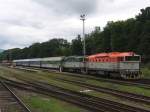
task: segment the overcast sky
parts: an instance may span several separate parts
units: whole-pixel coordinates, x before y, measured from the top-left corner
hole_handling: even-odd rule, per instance
[[[31,45],[33,43],[46,41],[52,38],[64,38],[70,41],[71,39],[75,38],[77,34],[82,34],[82,23],[80,20],[80,14],[87,14],[86,27],[86,34],[93,30],[95,26],[100,26],[102,29],[106,25],[107,21],[111,21],[124,20],[128,18],[132,18],[140,12],[140,9],[150,6],[150,0],[0,0],[0,49],[7,49],[17,47],[23,48],[23,47]]]

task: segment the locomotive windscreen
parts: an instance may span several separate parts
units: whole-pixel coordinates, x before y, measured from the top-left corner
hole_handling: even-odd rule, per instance
[[[125,61],[140,61],[140,56],[126,56],[125,59]]]

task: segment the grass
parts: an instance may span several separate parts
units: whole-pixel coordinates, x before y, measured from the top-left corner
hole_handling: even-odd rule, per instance
[[[112,83],[104,81],[98,81],[90,79],[84,78],[75,77],[67,75],[58,74],[54,73],[42,72],[29,72],[21,70],[12,69],[3,67],[0,67],[0,75],[7,77],[12,77],[10,78],[17,79],[22,80],[22,79],[26,80],[35,81],[40,81],[45,82],[49,84],[55,85],[63,88],[68,89],[79,92],[81,90],[83,90],[88,89],[75,85],[77,84],[71,84],[63,82],[58,80],[54,80],[54,78],[61,78],[71,80],[79,80],[85,83],[87,83],[93,85],[97,85],[97,86],[109,88],[124,91],[134,93],[141,94],[146,96],[150,96],[150,91],[149,89],[145,89],[141,87],[133,86],[127,86],[119,84]],[[94,96],[111,100],[116,101],[127,104],[135,104],[125,99],[121,99],[117,97],[110,95],[94,91],[91,91],[86,94],[88,94]],[[134,103],[136,104],[138,105],[138,103]],[[38,99],[38,97],[35,98]]]
[[[54,76],[55,78],[59,77],[70,80],[79,80],[86,83],[99,86],[102,87],[104,87],[118,90],[134,93],[140,94],[148,96],[150,96],[150,90],[148,89],[143,88],[141,87],[133,86],[129,86],[118,84],[108,82],[104,81],[99,81],[90,79],[74,77],[67,75],[63,75],[52,73],[43,72],[37,73],[27,72],[19,70],[6,68],[4,67],[0,67],[0,75],[7,77],[11,77],[10,76],[17,79],[21,79],[22,81],[22,79],[31,80],[42,81],[46,82],[50,84],[56,85],[60,87],[62,87],[73,90],[78,91],[85,89],[85,88],[80,87],[75,85],[66,83],[59,81],[53,80]]]
[[[20,91],[17,93],[21,93],[20,95],[24,102],[30,107],[31,111],[36,112],[87,112],[87,111],[83,109],[73,105],[57,99],[43,95],[41,95],[33,93],[28,93],[24,91]]]
[[[63,75],[52,73],[43,72],[37,73],[36,72],[34,73],[27,72],[19,70],[13,69],[9,69],[4,67],[0,67],[0,75],[7,77],[11,77],[10,76],[14,78],[19,79],[34,80],[47,82],[47,83],[59,86],[60,87],[67,88],[65,89],[70,89],[75,91],[79,91],[87,88],[80,87],[72,84],[65,83],[60,81],[53,80],[54,76],[55,78],[59,77],[70,80],[79,80],[92,85],[97,85],[97,86],[109,88],[123,91],[139,94],[147,96],[150,96],[150,90],[148,89],[143,88],[141,87],[133,86],[129,86],[118,84],[108,82],[104,81],[98,81],[90,79],[82,78],[83,79],[76,77],[77,78],[68,75],[67,77],[67,75]]]
[[[96,85],[102,87],[104,87],[117,90],[128,92],[142,95],[149,96],[150,96],[150,90],[148,89],[143,88],[141,87],[133,86],[129,86],[118,84],[106,82],[100,81],[102,82],[89,80],[88,79],[87,83],[92,83],[90,84]]]
[[[80,110],[75,107],[71,107],[63,103],[58,101],[58,100],[52,98],[50,99],[45,99],[38,96],[32,96],[34,97],[30,97],[26,98],[26,99],[30,106],[33,106],[31,107],[38,109],[36,110],[40,110],[40,112],[81,112],[81,110]]]
[[[145,109],[150,110],[150,105],[145,104],[137,102],[131,101],[133,100],[123,99],[118,97],[108,94],[97,92],[91,92],[87,93],[89,95],[96,96],[100,98],[102,98],[113,101],[118,102],[123,104],[132,106],[141,108]]]
[[[139,87],[132,85],[134,86],[129,86],[125,85],[117,84],[104,81],[102,81],[90,80],[85,78],[79,79],[81,78],[76,78],[69,76],[64,76],[57,74],[56,73],[54,77],[57,77],[55,78],[60,77],[61,77],[65,79],[76,80],[80,80],[85,83],[98,86],[103,87],[104,87],[117,90],[124,91],[132,93],[140,94],[141,95],[150,96],[150,90],[149,89],[141,88],[143,87]],[[44,75],[48,78],[53,77],[49,75],[48,75]],[[53,75],[52,73],[51,75]]]
[[[16,80],[16,79],[19,80],[17,79],[22,80],[33,81],[37,81],[46,82],[46,83],[60,87],[61,87],[72,90],[77,91],[79,91],[85,89],[85,88],[71,84],[69,84],[59,81],[54,80],[50,77],[48,77],[43,74],[34,73],[28,72],[17,70],[5,68],[1,68],[0,66],[0,75],[4,77],[12,78]]]

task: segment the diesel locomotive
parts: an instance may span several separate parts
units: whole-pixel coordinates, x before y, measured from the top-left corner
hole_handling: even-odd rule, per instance
[[[31,59],[29,59],[13,60],[13,64],[16,66],[21,66],[36,67],[52,69],[56,69],[60,71],[61,72],[65,71],[68,72],[80,72],[90,74],[95,74],[113,77],[119,77],[125,79],[137,79],[141,78],[140,65],[141,60],[141,56],[136,54],[133,52],[112,52],[110,53],[100,53],[92,55],[86,56],[87,57],[79,56],[72,56],[64,57],[66,56],[58,57],[39,58]]]

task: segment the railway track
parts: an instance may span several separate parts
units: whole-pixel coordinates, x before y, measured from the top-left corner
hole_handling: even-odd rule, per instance
[[[2,81],[0,81],[0,112],[31,112],[19,98],[9,87],[9,86]]]
[[[73,77],[82,78],[80,79],[85,78],[91,80],[92,79],[93,80],[107,82],[119,84],[123,85],[132,86],[136,86],[141,87],[146,89],[150,89],[150,84],[145,84],[143,80],[141,81],[128,81],[124,80],[112,79],[104,78],[96,76],[91,76],[87,74],[86,75],[84,74],[85,75],[81,74],[83,75],[77,73],[73,73],[63,72],[53,71],[47,70],[50,72],[59,74],[70,75]]]
[[[150,97],[145,96],[131,93],[121,91],[107,88],[93,85],[89,84],[79,81],[65,79],[59,78],[53,78],[53,79],[69,83],[81,86],[82,87],[86,87],[86,88],[100,92],[106,93],[112,95],[122,98],[130,100],[137,102],[144,103],[148,105],[150,105]]]
[[[21,70],[26,70],[26,68],[27,68],[27,72],[28,71],[36,72],[37,70],[41,70],[45,72],[57,73],[58,74],[69,75],[73,77],[82,78],[80,79],[84,78],[89,79],[90,81],[90,79],[98,81],[102,81],[107,82],[119,84],[130,86],[138,86],[146,89],[150,89],[150,80],[148,79],[143,79],[128,81],[129,80],[124,80],[112,79],[104,78],[96,76],[92,76],[87,74],[85,75],[86,74],[82,75],[84,74],[74,73],[64,72],[60,72],[57,70],[53,70],[41,68],[30,67],[23,67],[22,66]],[[19,67],[18,69],[20,69]]]
[[[112,95],[118,97],[130,100],[136,102],[143,103],[149,105],[150,105],[150,97],[145,96],[143,95],[135,94],[127,92],[117,90],[103,87],[98,86],[85,83],[82,81],[78,80],[74,80],[61,78],[57,78],[53,76],[52,76],[54,80],[59,80],[64,82],[69,83],[83,87],[87,87],[86,88],[100,92],[101,92]],[[67,74],[72,75],[74,76],[75,75],[71,73],[67,73]],[[61,73],[59,72],[58,72],[59,74]],[[55,72],[57,71],[52,71]],[[83,77],[85,76],[80,76]],[[30,70],[29,68],[28,70]],[[95,77],[94,78],[95,80]],[[97,78],[96,79],[97,81]]]
[[[136,83],[140,83],[148,85],[150,85],[150,79],[142,79],[138,80],[133,81]],[[131,81],[130,80],[130,82],[131,82]]]
[[[117,102],[115,102],[108,100],[96,97],[81,93],[77,92],[62,88],[52,85],[47,84],[40,82],[29,82],[25,84],[14,81],[9,80],[5,80],[6,83],[16,87],[29,90],[43,94],[49,95],[56,98],[72,103],[90,110],[90,111],[99,112],[150,112],[149,110],[145,110],[140,108],[134,107],[127,105],[122,104]]]

